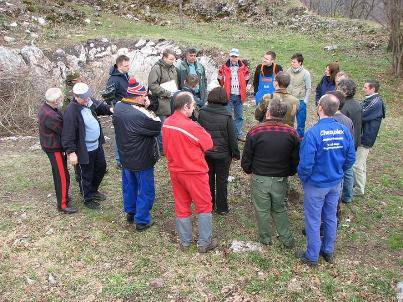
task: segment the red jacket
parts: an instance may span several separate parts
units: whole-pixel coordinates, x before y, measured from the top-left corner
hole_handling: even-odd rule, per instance
[[[227,94],[227,100],[231,99],[230,98],[231,88],[231,80],[230,59],[225,64],[221,65],[220,69],[218,71],[218,79],[221,86],[223,86]],[[243,104],[247,100],[246,86],[250,76],[248,67],[239,59],[239,64],[238,75],[240,90],[241,100]]]
[[[170,172],[177,172],[190,174],[203,173],[207,173],[209,169],[205,159],[204,153],[213,147],[213,142],[210,135],[206,130],[179,111],[177,111],[165,120],[163,125],[162,132],[163,149],[168,162],[168,168]]]

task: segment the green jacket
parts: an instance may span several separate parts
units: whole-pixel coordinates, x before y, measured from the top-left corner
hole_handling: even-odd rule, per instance
[[[199,94],[200,99],[204,101],[204,102],[207,101],[207,78],[205,72],[205,67],[198,61],[195,62],[196,72],[200,79],[199,87],[200,95]],[[189,65],[185,59],[179,64],[178,69],[178,73],[179,89],[182,89],[184,86],[184,82],[186,77],[189,73]]]
[[[148,78],[148,86],[151,93],[158,96],[159,107],[156,114],[159,115],[167,116],[171,114],[171,108],[170,103],[171,97],[171,93],[160,86],[160,84],[173,80],[175,80],[178,86],[178,81],[177,68],[173,65],[168,65],[161,59],[155,63],[150,72]]]

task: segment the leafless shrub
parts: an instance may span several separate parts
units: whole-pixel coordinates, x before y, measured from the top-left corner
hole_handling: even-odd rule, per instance
[[[0,135],[15,135],[32,134],[36,132],[37,126],[36,117],[39,105],[43,99],[43,95],[47,88],[45,79],[41,79],[29,72],[9,74],[2,74],[0,80],[0,106],[1,110],[0,119]]]

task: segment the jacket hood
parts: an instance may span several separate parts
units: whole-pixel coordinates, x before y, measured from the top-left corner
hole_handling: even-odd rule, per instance
[[[109,75],[112,76],[122,76],[126,78],[127,76],[127,74],[121,73],[118,69],[116,64],[113,66],[112,66],[109,72]]]

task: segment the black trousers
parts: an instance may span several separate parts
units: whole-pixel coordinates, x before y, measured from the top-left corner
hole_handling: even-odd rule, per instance
[[[231,161],[231,157],[220,159],[205,158],[209,167],[209,179],[210,189],[212,197],[213,209],[217,212],[228,212],[227,189],[229,172]]]
[[[88,152],[89,158],[89,164],[78,164],[75,166],[76,178],[78,182],[81,193],[85,201],[92,201],[93,193],[97,192],[104,176],[106,172],[106,162],[103,147],[100,145],[96,150]]]
[[[65,152],[46,152],[51,164],[54,184],[57,200],[57,208],[62,209],[66,208],[69,201],[70,176],[67,166],[67,158]]]

